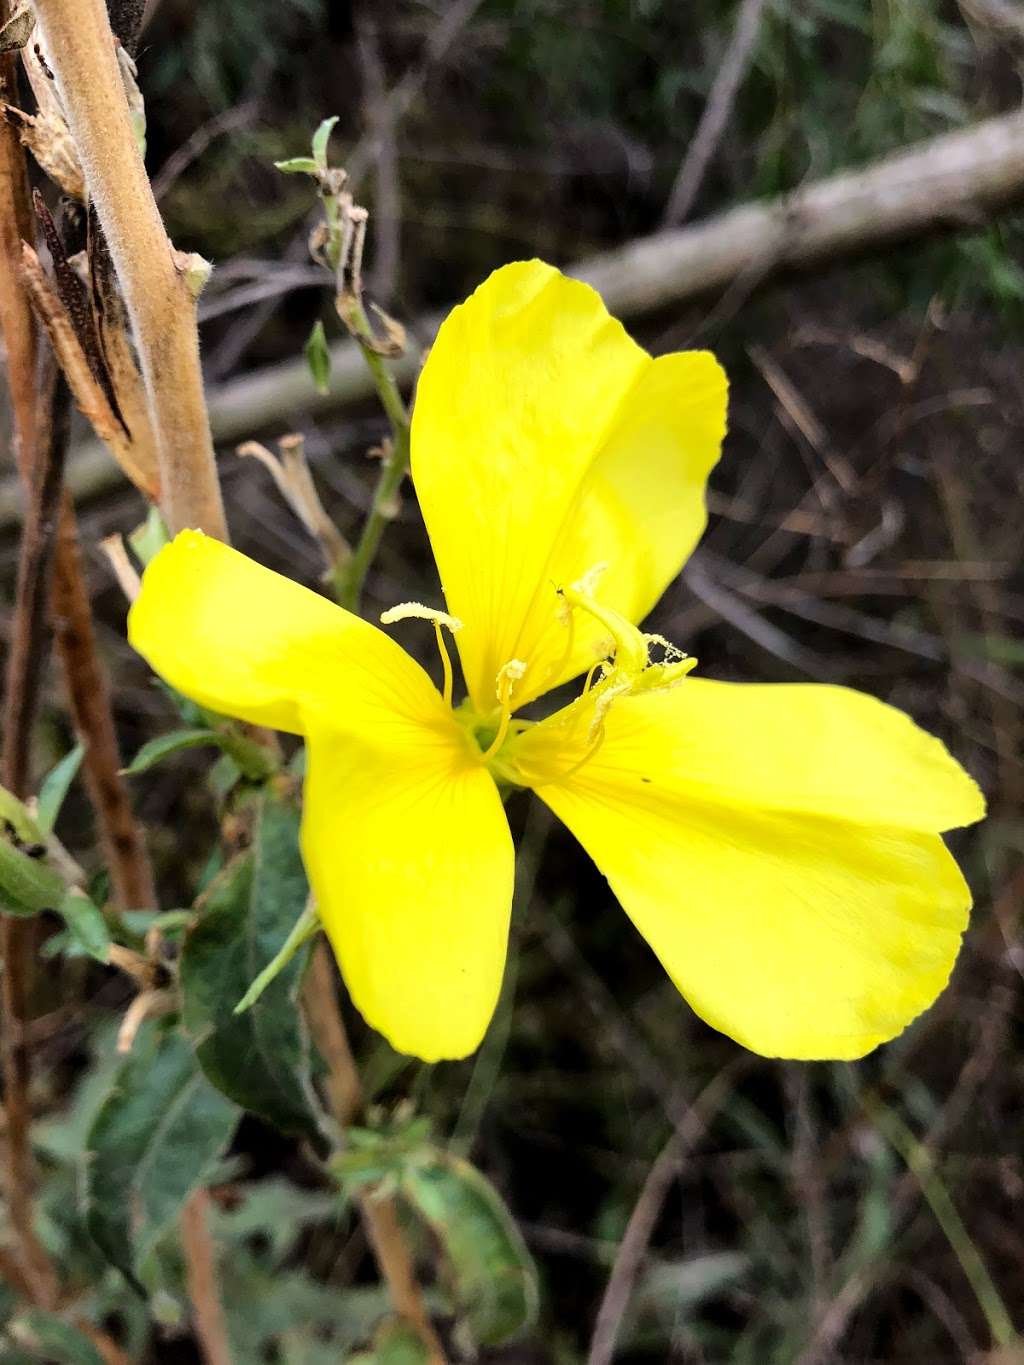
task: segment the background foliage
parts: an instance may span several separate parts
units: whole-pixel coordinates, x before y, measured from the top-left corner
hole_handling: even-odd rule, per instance
[[[387,1105],[409,1096],[453,1156],[470,1155],[500,1189],[540,1267],[540,1321],[525,1343],[482,1356],[513,1365],[582,1361],[618,1242],[683,1108],[693,1112],[626,1311],[623,1362],[949,1362],[985,1358],[1011,1321],[1024,1329],[1019,917],[1024,878],[1020,509],[1024,395],[1022,218],[990,223],[657,315],[632,329],[655,352],[696,342],[717,349],[733,378],[732,431],[712,488],[712,524],[694,565],[659,607],[659,628],[697,655],[711,677],[848,682],[891,700],[947,740],[989,794],[991,819],[955,840],[978,905],[952,988],[904,1037],[858,1065],[795,1065],[750,1058],[691,1016],[570,836],[524,800],[509,809],[525,840],[506,988],[492,1031],[476,1059],[430,1068],[398,1057],[351,1016],[370,1097]],[[334,144],[366,163],[358,191],[375,215],[369,255],[371,296],[402,318],[451,302],[502,261],[535,252],[562,263],[655,228],[731,31],[735,7],[715,0],[487,0],[470,13],[444,56],[431,59],[428,42],[448,5],[393,0],[358,11],[322,0],[162,0],[139,58],[154,175],[192,137],[192,158],[161,186],[170,234],[216,261],[203,337],[212,382],[296,353],[330,302],[305,260],[309,186],[273,172],[272,160],[303,151],[320,116],[339,115]],[[929,0],[767,0],[751,70],[693,216],[799,183],[1018,103],[1020,36],[980,21],[978,7]],[[273,1066],[307,1066],[305,1039],[275,1034],[266,1068],[254,1019],[247,1093],[264,1097],[240,1123],[184,1050],[149,1071],[151,1113],[174,1100],[196,1142],[208,1136],[224,1297],[237,1361],[319,1365],[358,1347],[384,1306],[346,1199],[321,1181],[302,1146],[311,1122],[294,1088],[283,1107]],[[198,1360],[182,1309],[182,1265],[159,1203],[146,1206],[146,1254],[123,1265],[142,1284],[157,1324],[88,1236],[126,1257],[124,1169],[82,1164],[122,1065],[145,1068],[156,1033],[141,1035],[127,1065],[112,1050],[128,985],[61,940],[40,989],[37,1106],[46,1240],[71,1270],[91,1313],[119,1323],[134,1360],[175,1364]],[[205,936],[228,930],[252,890],[253,863],[211,866],[216,752],[190,748],[135,778],[167,906],[188,905],[198,881],[209,881]],[[283,412],[280,429],[303,430],[329,510],[346,533],[359,525],[375,471],[363,455],[385,429],[372,406],[329,421]],[[222,456],[235,542],[271,565],[314,583],[317,555],[260,467]],[[180,721],[124,644],[120,598],[98,556],[90,565],[127,753]],[[369,609],[437,593],[416,508],[408,498],[369,580]],[[196,997],[186,1025],[214,1068],[227,986]],[[368,142],[379,91],[410,80],[409,109],[381,146]],[[93,858],[85,800],[74,785],[61,816],[60,834],[87,866]],[[88,539],[139,520],[138,504],[116,493],[87,509]],[[54,693],[37,758],[41,773],[74,743]],[[0,1347],[3,1365],[58,1357],[45,1345]],[[202,971],[203,936],[185,944],[182,972]],[[8,601],[14,547],[4,544],[0,567]],[[148,1152],[168,1135],[136,1132]],[[267,933],[279,907],[262,901]]]

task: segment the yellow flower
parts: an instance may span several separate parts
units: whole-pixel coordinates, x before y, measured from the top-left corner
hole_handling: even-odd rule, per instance
[[[628,337],[591,289],[534,260],[501,268],[443,323],[420,380],[412,427],[412,474],[451,616],[404,603],[384,617],[425,616],[439,633],[453,628],[469,697],[453,709],[447,656],[443,689],[385,632],[198,532],[182,533],[152,561],[130,618],[131,642],[172,685],[211,710],[304,736],[309,746],[302,847],[321,915],[356,1007],[397,1049],[429,1060],[463,1057],[479,1045],[500,991],[513,886],[513,849],[498,782],[531,787],[579,838],[683,995],[703,1019],[759,1053],[798,1058],[856,1058],[902,1030],[946,985],[966,922],[971,895],[939,832],[982,818],[981,793],[941,745],[896,709],[852,690],[826,685],[736,685],[689,677],[694,660],[637,627],[692,551],[705,525],[703,489],[725,433],[726,377],[708,352],[650,357]],[[554,686],[587,673],[577,699],[535,724],[515,714]]]

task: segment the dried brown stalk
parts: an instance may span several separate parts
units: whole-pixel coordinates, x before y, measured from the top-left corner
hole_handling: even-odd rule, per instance
[[[107,241],[128,310],[141,362],[160,465],[162,506],[172,531],[195,525],[225,540],[227,533],[203,391],[195,314],[196,288],[189,278],[188,262],[175,252],[164,230],[132,128],[113,38],[104,0],[38,0],[37,11],[48,62],[53,71],[95,209]]]
[[[326,1088],[332,1112],[343,1133],[363,1107],[362,1087],[337,1004],[335,974],[329,950],[321,940],[313,953],[303,992],[303,1004],[311,1032],[327,1064]],[[395,1309],[418,1334],[429,1352],[431,1365],[445,1365],[445,1353],[428,1316],[416,1278],[413,1263],[392,1197],[368,1195],[359,1198],[359,1209],[380,1271],[386,1283]]]
[[[75,518],[69,500],[62,507],[55,555],[54,594],[55,637],[62,664],[73,725],[87,747],[83,769],[90,801],[96,813],[101,847],[111,876],[115,898],[122,908],[154,908],[157,902],[150,864],[140,828],[132,811],[121,770],[123,764],[114,726],[108,682],[98,655],[89,597],[83,574]]]
[[[215,1250],[208,1223],[210,1199],[206,1189],[195,1192],[185,1206],[180,1219],[182,1242],[185,1253],[186,1282],[194,1313],[195,1326],[206,1365],[233,1365],[228,1338],[226,1321],[219,1291]]]
[[[29,1133],[31,1116],[28,1096],[30,1058],[23,1027],[27,1014],[32,975],[32,925],[11,915],[0,918],[0,945],[4,967],[0,988],[2,1023],[0,1027],[0,1068],[3,1074],[6,1141],[5,1173],[8,1214],[19,1251],[21,1272],[35,1302],[48,1307],[57,1297],[56,1275],[34,1232],[32,1202],[34,1179]],[[31,312],[18,285],[16,264],[23,234],[32,235],[32,222],[23,152],[14,131],[0,119],[0,317],[7,354],[8,381],[14,418],[16,459],[28,489],[36,456],[35,332]],[[5,776],[23,780],[27,737],[5,725],[4,746]],[[0,55],[0,80],[5,91],[14,91],[15,67],[11,54]],[[7,18],[7,6],[0,0],[0,22]],[[25,648],[33,648],[18,626]]]

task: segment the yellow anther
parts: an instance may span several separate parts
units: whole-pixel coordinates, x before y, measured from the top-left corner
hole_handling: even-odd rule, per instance
[[[496,696],[500,705],[505,706],[509,704],[513,687],[526,673],[527,665],[523,660],[513,659],[501,666],[496,677]]]
[[[507,737],[512,715],[512,694],[515,684],[521,680],[527,669],[527,664],[521,660],[513,659],[504,664],[498,671],[496,678],[496,695],[501,709],[498,728],[492,741],[481,757],[484,763],[498,752]]]
[[[415,602],[410,601],[397,604],[381,613],[380,620],[382,624],[390,624],[410,618],[423,619],[446,627],[454,633],[463,628],[463,623],[460,619],[440,610]]]
[[[451,705],[453,696],[453,670],[442,627],[446,627],[454,633],[462,628],[462,621],[446,612],[414,602],[405,602],[396,605],[381,613],[380,620],[382,624],[390,624],[407,619],[423,619],[433,623],[442,666],[443,684],[443,697],[446,705]]]

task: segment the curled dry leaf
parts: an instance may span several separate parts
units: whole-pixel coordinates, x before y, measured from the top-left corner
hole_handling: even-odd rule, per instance
[[[9,104],[0,104],[0,114],[16,127],[21,143],[28,149],[43,171],[69,196],[80,202],[86,200],[84,178],[69,131],[62,118],[47,112],[31,115]]]
[[[0,53],[22,49],[26,45],[35,25],[35,15],[30,5],[25,3],[16,6],[10,17],[0,28]]]
[[[64,308],[50,284],[35,252],[27,243],[22,246],[22,277],[38,319],[46,331],[77,404],[99,437],[103,440],[126,475],[149,500],[156,501],[159,495],[159,482],[154,468],[146,468],[140,463],[138,450],[129,438],[96,379]]]

